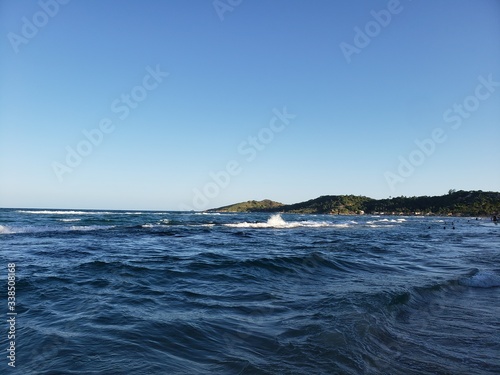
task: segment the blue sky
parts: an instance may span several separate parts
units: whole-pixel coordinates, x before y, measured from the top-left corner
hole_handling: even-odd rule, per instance
[[[144,209],[203,209],[251,199],[270,199],[291,203],[329,194],[353,194],[381,198],[404,195],[441,195],[452,189],[500,190],[499,146],[500,142],[500,2],[494,0],[474,1],[316,1],[280,0],[154,1],[42,0],[40,2],[0,1],[0,207]],[[95,134],[93,145],[82,132]],[[419,149],[416,139],[428,145]]]

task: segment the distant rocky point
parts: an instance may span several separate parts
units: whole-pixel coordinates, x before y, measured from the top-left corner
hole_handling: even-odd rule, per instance
[[[440,196],[398,197],[377,200],[364,196],[345,195],[323,196],[304,202],[287,205],[267,199],[260,201],[249,201],[207,210],[207,212],[275,212],[309,214],[355,214],[422,215],[469,216],[484,216],[497,215],[500,211],[500,192],[450,190],[448,194]]]

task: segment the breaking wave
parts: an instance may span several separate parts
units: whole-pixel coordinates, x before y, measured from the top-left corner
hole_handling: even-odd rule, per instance
[[[236,228],[264,228],[287,229],[296,228],[300,227],[315,228],[329,227],[342,228],[346,228],[354,224],[358,223],[354,221],[350,221],[343,223],[335,223],[324,221],[296,221],[288,222],[283,219],[280,214],[274,214],[265,222],[258,222],[252,223],[248,222],[224,224],[224,226]]]
[[[15,212],[22,213],[31,214],[52,215],[90,215],[109,214],[113,214],[113,212],[105,211],[101,212],[97,211],[77,211],[71,210],[67,211],[61,210],[19,210]]]
[[[165,215],[170,214],[167,212],[157,212],[135,211],[130,212],[120,211],[93,211],[71,210],[16,210],[17,213],[29,214],[52,215],[141,215],[145,214],[156,215]]]
[[[491,272],[483,271],[479,271],[473,275],[469,277],[460,279],[459,284],[470,287],[481,288],[485,288],[500,287],[500,276],[495,274]]]
[[[41,226],[29,226],[31,225],[23,226],[19,226],[11,227],[0,225],[0,234],[12,234],[33,233],[31,234],[40,233],[62,232],[75,231],[87,231],[104,230],[116,227],[112,225],[97,225],[77,226],[63,227]]]
[[[2,225],[0,225],[0,234],[9,234],[13,233],[10,228]]]

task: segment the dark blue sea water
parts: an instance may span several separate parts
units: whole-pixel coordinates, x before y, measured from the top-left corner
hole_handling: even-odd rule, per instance
[[[15,262],[16,286],[15,369],[8,366],[9,359],[2,355],[1,374],[449,374],[500,374],[500,228],[487,219],[422,217],[297,215],[239,214],[211,214],[168,212],[78,211],[2,209],[0,215],[1,308],[3,325],[1,341],[3,352],[8,354],[7,265]]]

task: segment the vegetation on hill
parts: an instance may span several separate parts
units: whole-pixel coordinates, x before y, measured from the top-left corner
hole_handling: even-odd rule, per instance
[[[268,200],[245,202],[210,210],[212,212],[279,212],[313,214],[383,214],[406,215],[443,215],[466,216],[482,216],[497,215],[500,211],[500,193],[496,192],[470,191],[460,191],[450,190],[448,194],[440,196],[398,197],[378,200],[363,196],[346,195],[334,196],[324,196],[304,202],[286,205]]]
[[[267,211],[275,209],[280,209],[278,208],[285,206],[281,203],[266,199],[267,200],[257,201],[254,200],[235,204],[214,209],[208,210],[208,212],[254,212]]]
[[[500,211],[500,193],[496,192],[470,191],[455,191],[451,190],[447,195],[439,196],[401,197],[373,201],[366,205],[366,212],[378,212],[404,214],[413,214],[417,213],[422,214],[448,215],[463,216],[486,216],[496,214]]]
[[[343,195],[341,196],[324,196],[304,202],[283,206],[281,211],[292,213],[309,213],[313,214],[317,213],[348,214],[359,214],[363,213],[365,204],[373,199],[363,196]]]

